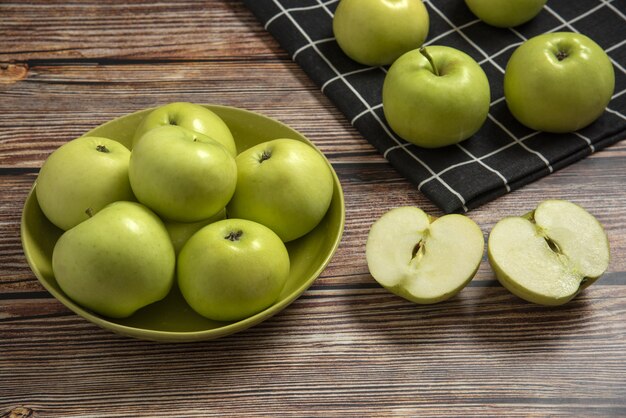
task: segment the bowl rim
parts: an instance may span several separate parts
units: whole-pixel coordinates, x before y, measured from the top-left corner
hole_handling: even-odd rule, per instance
[[[345,199],[340,180],[332,165],[318,147],[300,132],[280,121],[260,113],[241,108],[231,106],[208,104],[199,104],[210,109],[223,109],[227,111],[242,112],[264,119],[294,132],[308,144],[314,148],[324,159],[332,174],[333,180],[333,197],[330,204],[337,198],[336,205],[340,207],[339,221],[335,228],[337,232],[329,250],[315,270],[306,280],[284,298],[276,302],[267,308],[249,317],[211,329],[191,331],[171,331],[148,329],[113,322],[80,306],[63,293],[52,286],[42,275],[26,245],[26,214],[28,205],[36,204],[35,190],[37,183],[37,178],[33,183],[25,200],[20,219],[20,239],[24,255],[31,270],[41,285],[68,309],[87,320],[103,328],[118,334],[133,338],[161,342],[191,342],[218,338],[243,331],[270,318],[284,309],[303,294],[310,287],[326,268],[332,259],[338,248],[342,239],[345,226]],[[147,112],[157,107],[152,107],[119,116],[93,128],[80,136],[87,136],[96,129],[100,129],[116,122],[120,119]]]

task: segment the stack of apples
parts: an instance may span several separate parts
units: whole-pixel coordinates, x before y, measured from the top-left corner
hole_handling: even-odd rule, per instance
[[[421,0],[341,0],[334,14],[333,29],[338,45],[353,60],[368,66],[390,66],[382,87],[383,112],[390,128],[403,139],[424,148],[438,148],[458,143],[470,138],[481,128],[488,116],[491,100],[489,80],[480,65],[468,54],[458,49],[443,45],[422,46],[427,38],[430,23],[428,11]],[[503,86],[506,102],[511,113],[520,123],[534,130],[556,133],[572,132],[587,126],[600,117],[612,97],[615,85],[615,76],[610,58],[598,44],[584,34],[569,32],[552,32],[530,38],[515,49],[506,66]],[[515,27],[534,19],[542,10],[547,0],[464,0],[469,9],[486,24],[501,28]]]
[[[429,31],[429,14],[422,0],[341,0],[334,14],[333,29],[338,44],[348,57],[366,66],[389,66],[382,88],[382,101],[385,118],[392,130],[406,141],[425,148],[439,148],[459,143],[473,136],[486,121],[491,103],[489,80],[479,64],[465,52],[443,45],[423,46]],[[529,301],[546,305],[563,305],[602,275],[609,263],[609,242],[603,227],[594,216],[570,201],[547,199],[525,215],[506,217],[498,222],[489,234],[488,259],[499,281],[514,294]],[[524,42],[512,53],[505,70],[503,90],[510,113],[522,124],[534,130],[556,133],[572,132],[591,124],[603,113],[613,94],[615,79],[611,60],[599,45],[581,33],[557,32],[539,35]],[[435,218],[416,207],[400,207],[386,212],[371,226],[366,246],[367,263],[373,278],[390,291],[416,303],[436,303],[451,298],[467,285],[479,268],[483,256],[485,240],[478,225],[466,215],[454,214]],[[467,7],[486,24],[501,28],[508,28],[524,24],[539,15],[547,0],[465,0]]]
[[[330,206],[334,184],[332,171],[322,154],[310,145],[294,139],[278,138],[261,143],[239,152],[230,129],[219,116],[204,106],[183,102],[164,105],[149,112],[135,130],[131,150],[113,139],[86,136],[72,140],[55,150],[43,164],[36,182],[35,195],[44,215],[55,225],[65,231],[53,247],[52,266],[58,286],[75,302],[101,315],[116,318],[128,317],[141,308],[164,298],[176,284],[191,308],[205,317],[219,321],[237,321],[258,313],[276,302],[289,276],[290,261],[286,243],[306,235],[318,225]]]

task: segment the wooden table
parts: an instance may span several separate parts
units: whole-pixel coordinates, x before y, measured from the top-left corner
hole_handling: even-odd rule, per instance
[[[613,255],[607,275],[568,304],[554,309],[533,305],[514,297],[497,283],[485,257],[473,282],[454,299],[432,306],[416,306],[381,289],[368,272],[363,251],[370,225],[383,212],[399,205],[416,205],[437,216],[441,212],[401,176],[356,131],[239,1],[201,1],[163,2],[142,1],[52,2],[0,2],[0,416],[269,416],[274,415],[340,416],[467,415],[573,415],[626,416],[626,142],[620,143],[469,213],[486,234],[500,217],[524,213],[545,198],[564,198],[580,204],[596,215],[607,228]],[[183,344],[161,344],[122,337],[102,329],[73,314],[44,290],[28,267],[19,241],[21,207],[43,161],[57,146],[116,116],[173,101],[224,104],[260,112],[292,126],[312,140],[329,158],[341,180],[346,200],[346,227],[340,247],[327,269],[304,295],[277,316],[246,331],[217,340]]]

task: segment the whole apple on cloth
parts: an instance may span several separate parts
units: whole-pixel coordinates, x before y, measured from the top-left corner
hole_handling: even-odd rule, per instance
[[[361,41],[373,26],[395,24],[394,37],[409,34],[402,17],[394,16],[394,7],[407,8],[420,0],[319,1],[302,4],[288,0],[243,0],[268,32],[272,34],[293,59],[336,105],[355,128],[404,176],[446,213],[467,211],[569,165],[626,137],[626,56],[623,52],[623,44],[626,39],[623,17],[610,3],[580,5],[574,10],[569,2],[530,0],[448,0],[423,2],[428,15],[428,32],[423,43],[427,51],[436,46],[445,46],[460,51],[473,59],[486,75],[489,83],[490,99],[487,117],[477,131],[462,141],[438,148],[428,148],[404,140],[406,135],[393,116],[387,117],[383,109],[383,85],[392,65],[369,62],[364,65],[351,48],[377,55],[381,49],[394,50],[392,37],[381,36],[374,42]],[[556,109],[548,111],[541,106],[540,92],[552,91],[541,83],[564,86],[571,96],[595,103],[589,115],[574,118],[590,122],[559,133],[550,133],[548,128],[528,124],[516,111],[515,98],[505,100],[505,70],[516,49],[535,36],[555,32],[579,32],[597,44],[608,57],[615,76],[615,86],[612,94],[606,83],[601,88],[593,80],[598,72],[608,72],[607,65],[598,63],[583,76],[555,74],[536,59],[524,58],[519,66],[523,74],[537,76],[532,84],[512,70],[512,78],[538,92],[524,97],[525,107],[534,109],[547,119],[569,119]],[[408,111],[396,117],[437,139],[461,117],[441,112],[438,117]],[[431,91],[432,103],[445,102],[447,92]],[[371,24],[354,24],[358,16],[370,15]],[[578,62],[576,53],[562,61]],[[465,111],[471,114],[477,110],[468,104]],[[404,89],[398,87],[395,99],[402,94]],[[352,17],[341,16],[344,7]],[[554,100],[550,106],[569,99]],[[594,97],[608,98],[608,104]],[[465,97],[456,102],[460,107]],[[589,93],[593,84],[595,92]]]

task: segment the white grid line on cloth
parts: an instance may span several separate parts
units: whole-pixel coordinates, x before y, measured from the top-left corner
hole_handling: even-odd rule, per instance
[[[517,143],[523,148],[529,152],[534,154],[538,156],[545,164],[551,173],[554,171],[551,165],[544,155],[539,152],[528,147],[522,142],[508,129],[503,124],[490,114],[488,114],[488,118],[490,119],[504,131]]]
[[[326,63],[340,78],[359,100],[363,103],[390,138],[397,143],[401,142],[388,130],[386,125],[382,122],[376,113],[371,108],[369,104],[351,84],[347,82],[343,76],[335,67],[329,59],[319,50],[310,37],[298,23],[295,19],[283,6],[278,0],[273,0],[274,4],[278,6],[284,13],[300,33],[301,33],[316,52]],[[431,175],[435,175],[439,182],[453,194],[458,198],[464,211],[468,211],[464,197],[442,179],[424,162],[417,156],[405,149],[408,155],[409,155],[423,166]],[[321,0],[316,1],[322,6]]]
[[[369,113],[371,109],[372,110],[376,110],[383,107],[382,103],[379,104],[375,105],[370,108],[364,110],[357,115],[351,120],[351,124],[354,125],[355,122],[361,117]],[[385,154],[383,155],[386,155],[386,151]]]
[[[380,68],[381,67],[364,67],[366,68],[361,68],[343,74],[344,78],[351,75],[358,74],[363,72],[374,71]],[[324,83],[321,87],[322,92],[324,92],[325,88],[330,84],[335,81],[339,80],[342,77],[338,76],[333,76],[335,77],[332,77]]]
[[[444,38],[449,35],[456,32],[456,30],[455,29],[451,29],[447,31],[442,33],[431,39],[428,40],[423,44],[427,46],[432,44],[438,40]],[[476,19],[460,26],[459,25],[459,29],[464,29],[480,22],[482,21],[480,19]]]
[[[329,0],[322,4],[317,4],[312,6],[308,6],[296,7],[285,9],[279,13],[273,16],[264,24],[264,28],[266,31],[273,21],[289,12],[296,11],[303,11],[312,10],[323,7],[327,4],[334,3],[340,0]]]
[[[609,112],[614,114],[625,120],[626,120],[626,116],[619,112],[615,110],[609,108],[605,109]]]
[[[517,144],[514,142],[509,142],[509,143],[480,157],[477,158],[478,161],[481,161],[499,153]],[[439,172],[440,175],[445,173],[453,169],[466,165],[470,164],[475,162],[472,160],[467,160],[449,166],[445,169]],[[540,131],[535,131],[519,139],[523,142],[541,133]],[[424,179],[420,184],[426,183],[433,180],[432,175],[431,177]],[[402,146],[409,146],[412,144],[405,144]]]
[[[333,12],[330,11],[327,6],[328,3],[325,3],[318,0],[318,2],[323,9],[324,7],[324,9],[331,18],[331,19],[335,17],[334,16]]]
[[[625,15],[618,9],[613,5],[611,4],[613,0],[608,0],[610,1],[605,0],[601,0],[605,5],[611,9],[619,16],[624,20],[626,21],[626,15]]]
[[[504,69],[498,64],[490,58],[489,54],[488,54],[477,44],[458,27],[439,9],[433,4],[434,2],[430,1],[429,3],[431,7],[446,23],[452,27],[455,32],[456,32],[485,57],[495,67],[503,73],[504,73]]]
[[[494,58],[504,53],[510,49],[519,47],[523,42],[518,42],[509,45],[497,52],[492,55],[491,58]],[[486,58],[477,63],[480,65],[482,65],[488,62],[490,62],[490,59]]]
[[[296,57],[303,51],[310,48],[311,47],[320,44],[330,42],[336,40],[334,39],[336,38],[332,37],[330,38],[326,38],[315,41],[310,40],[310,43],[304,45],[294,52],[291,59],[295,61]]]
[[[581,134],[580,132],[576,131],[577,132],[573,132],[573,134],[579,137],[585,141],[593,153],[594,151],[595,153],[595,148],[591,140],[587,137]]]
[[[496,174],[502,180],[506,190],[510,192],[511,190],[507,180],[499,171],[486,164],[482,159],[478,159],[473,154],[460,144],[457,143],[456,146],[462,150],[465,153],[472,158],[472,162],[476,162],[488,170]]]

